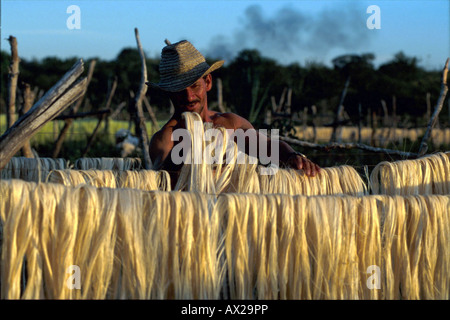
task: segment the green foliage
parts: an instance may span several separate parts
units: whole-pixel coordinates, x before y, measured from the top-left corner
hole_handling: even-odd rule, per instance
[[[426,93],[430,93],[433,106],[440,91],[440,71],[427,71],[420,66],[417,58],[408,56],[400,51],[394,58],[375,69],[373,62],[375,56],[371,53],[341,56],[333,59],[334,68],[316,63],[282,65],[277,61],[264,57],[258,50],[243,50],[230,62],[213,73],[213,79],[221,78],[223,85],[223,101],[231,111],[235,112],[250,120],[257,127],[263,123],[265,111],[271,107],[271,96],[278,101],[284,88],[292,88],[292,112],[302,111],[304,107],[319,106],[319,115],[334,114],[347,77],[351,78],[350,85],[344,103],[346,111],[355,124],[358,120],[358,107],[361,103],[364,118],[371,111],[383,116],[381,100],[386,100],[390,114],[392,111],[392,100],[395,95],[397,103],[397,114],[422,119],[426,111]],[[81,107],[80,113],[103,108],[113,81],[117,79],[117,88],[112,103],[113,110],[122,102],[132,105],[133,100],[130,95],[130,91],[137,92],[141,78],[141,64],[138,50],[133,48],[125,48],[111,62],[96,58],[97,62],[86,97],[86,103]],[[63,74],[69,70],[77,58],[62,59],[57,57],[48,57],[41,60],[20,60],[19,95],[24,82],[45,92],[59,80]],[[167,118],[170,104],[166,95],[159,91],[148,87],[147,96],[158,117]],[[4,114],[7,98],[7,84],[10,55],[5,51],[1,51],[1,87],[0,112]],[[149,82],[159,82],[159,59],[146,58]],[[217,102],[217,92],[215,88],[209,92],[209,103]],[[128,120],[128,109],[124,108],[119,119]],[[86,74],[90,60],[85,60]],[[441,120],[447,119],[447,114],[442,114]],[[423,125],[419,120],[418,124]]]
[[[350,77],[350,83],[344,103],[345,110],[355,125],[359,121],[358,106],[362,105],[362,116],[364,120],[370,111],[384,116],[381,100],[386,101],[388,112],[392,115],[392,99],[396,97],[397,113],[401,118],[400,122],[407,120],[414,125],[425,125],[426,96],[429,92],[433,108],[440,92],[440,71],[427,71],[420,66],[418,59],[399,52],[389,61],[376,68],[373,63],[375,56],[370,53],[335,57],[332,67],[317,63],[283,65],[262,55],[256,50],[243,50],[231,61],[213,73],[213,84],[220,77],[223,85],[223,101],[230,110],[250,120],[257,127],[262,127],[266,110],[271,107],[271,96],[278,102],[285,87],[292,90],[292,112],[303,111],[304,107],[318,106],[318,117],[333,115],[346,81]],[[113,111],[121,102],[126,102],[129,108],[134,103],[129,91],[137,92],[141,79],[141,63],[138,51],[133,48],[125,48],[111,62],[98,58],[85,100],[79,111],[86,112],[104,108],[113,81],[117,78],[117,88],[111,104]],[[48,57],[41,60],[20,60],[18,95],[22,94],[24,82],[44,92],[48,91],[72,66],[78,58],[63,59],[56,57]],[[346,163],[350,165],[368,164],[373,165],[385,159],[381,154],[364,153],[360,150],[327,152],[310,150],[299,150],[308,153],[308,157],[322,166],[331,166],[337,163]],[[114,133],[121,128],[128,129],[129,111],[126,106],[118,117],[121,121],[111,121],[107,131],[102,127],[87,156],[91,157],[120,156],[119,150],[115,148]],[[60,156],[72,161],[80,157],[97,122],[95,119],[75,121],[63,145]],[[41,157],[51,156],[55,139],[63,123],[58,121],[58,128],[53,128],[53,122],[49,122],[31,141],[32,148],[36,149]],[[6,51],[1,51],[0,95],[0,131],[4,132],[6,123],[5,117],[10,56]],[[152,87],[148,87],[147,96],[162,126],[170,115],[168,96]],[[147,58],[148,81],[159,82],[159,59]],[[391,143],[388,148],[409,151],[417,150],[419,141],[406,140],[399,144]],[[280,121],[271,126],[293,136],[296,130],[292,123]],[[217,90],[214,86],[207,96],[211,106],[217,101]],[[441,122],[448,123],[447,100],[439,118]],[[147,132],[152,135],[155,131],[148,122]],[[85,60],[85,76],[91,60]],[[448,146],[437,146],[438,150],[448,150]],[[210,65],[215,61],[206,57]],[[17,99],[19,109],[21,99]],[[132,156],[143,156],[137,153]]]
[[[10,55],[4,51],[1,51],[0,70],[1,70],[0,79],[0,88],[1,92],[0,103],[0,112],[3,113],[6,111],[7,95],[6,96],[7,91],[8,75],[10,60]]]
[[[224,81],[224,96],[224,100],[232,106],[233,111],[248,119],[253,123],[261,121],[260,117],[261,113],[270,101],[268,96],[269,90],[277,82],[272,79],[278,77],[278,72],[275,61],[262,57],[257,50],[243,50],[229,66]]]

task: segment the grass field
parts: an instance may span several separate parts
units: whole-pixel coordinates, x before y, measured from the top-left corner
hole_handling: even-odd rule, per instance
[[[61,152],[59,156],[71,160],[79,158],[98,122],[98,119],[87,119],[85,120],[78,120],[73,122],[66,137]],[[94,143],[87,156],[92,157],[107,157],[118,156],[118,152],[115,148],[115,133],[121,129],[129,129],[129,121],[110,120],[106,129],[104,120],[101,124]],[[32,148],[36,150],[40,157],[48,157],[52,154],[54,143],[57,139],[59,133],[64,125],[64,121],[52,121],[45,124],[43,128],[31,138],[30,142]],[[3,134],[6,130],[6,114],[0,115],[0,132]],[[146,124],[148,135],[151,136],[156,130],[149,121]],[[134,124],[132,124],[130,130],[134,133]],[[161,121],[160,127],[166,122]]]
[[[64,121],[52,121],[46,123],[42,129],[31,139],[31,144],[42,144],[54,142],[64,125]],[[78,120],[73,122],[70,131],[71,139],[78,137],[84,138],[89,137],[94,130],[98,122],[98,119],[88,119],[86,120]],[[114,139],[114,133],[123,128],[128,130],[129,126],[129,121],[123,121],[113,120],[109,122],[109,128],[105,133],[105,122],[102,122],[99,132],[109,135]],[[0,114],[0,131],[3,133],[6,129],[6,114]],[[147,129],[149,134],[153,134],[154,130],[151,123],[147,122]],[[131,130],[135,127],[133,123]],[[162,127],[163,122],[159,123]]]
[[[422,136],[425,129],[404,129],[378,128],[373,135],[371,128],[361,128],[361,142],[370,145],[404,151],[416,152]],[[357,166],[365,164],[370,166],[385,160],[399,160],[389,156],[364,152],[360,150],[335,150],[328,152],[304,149],[300,151],[306,154],[314,161],[324,166],[330,166],[342,164]],[[65,140],[59,156],[72,161],[81,157],[89,139],[97,124],[98,119],[87,119],[74,121]],[[115,148],[115,133],[121,129],[131,129],[134,133],[134,124],[129,128],[129,121],[110,120],[106,129],[105,122],[102,122],[95,140],[86,157],[120,157],[120,151]],[[42,157],[52,157],[54,145],[60,131],[64,125],[64,121],[50,121],[31,139],[31,147]],[[297,138],[322,144],[328,143],[333,129],[329,127],[317,127],[315,138],[313,128],[308,126],[304,132],[303,127],[297,127]],[[428,151],[448,151],[450,144],[450,128],[433,130],[432,140],[434,147]],[[342,127],[342,142],[358,142],[358,127]],[[6,129],[6,115],[2,114],[0,118],[0,130],[3,134]],[[147,131],[150,138],[156,130],[147,120]],[[131,156],[142,157],[139,151]],[[159,121],[160,127],[164,124],[165,120]]]
[[[392,128],[384,127],[375,129],[375,132],[372,128],[366,127],[361,127],[361,143],[372,145],[378,147],[386,147],[389,143],[401,144],[406,139],[412,142],[420,142],[425,132],[425,128]],[[443,128],[441,129],[434,129],[432,132],[431,140],[433,144],[437,146],[442,145],[450,145],[450,128]],[[342,127],[342,142],[357,142],[359,137],[358,127],[352,126]],[[317,127],[315,138],[318,143],[325,143],[329,142],[333,131],[332,127]],[[297,138],[303,140],[310,141],[314,141],[314,132],[312,127],[308,127],[304,131],[302,127],[296,127],[297,133]]]

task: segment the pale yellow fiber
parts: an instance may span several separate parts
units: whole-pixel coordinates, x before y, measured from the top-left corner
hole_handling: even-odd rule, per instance
[[[140,158],[113,158],[103,157],[101,158],[83,158],[77,159],[74,163],[74,169],[83,170],[95,169],[96,170],[113,170],[117,171],[132,170],[142,169],[142,162]]]
[[[450,298],[449,273],[450,195],[411,195],[407,196],[369,195],[360,196],[340,195],[307,196],[303,195],[242,193],[222,193],[215,195],[197,192],[163,191],[144,191],[136,189],[100,188],[84,184],[74,187],[53,183],[36,183],[13,179],[0,181],[0,231],[1,249],[0,298],[7,299],[259,299],[431,299],[446,300]],[[72,266],[78,266],[81,272],[77,281]],[[80,288],[70,287],[78,283]]]
[[[1,171],[1,179],[21,179],[27,181],[37,182],[41,181],[45,181],[49,172],[52,170],[58,170],[65,169],[69,167],[68,161],[60,158],[56,159],[50,158],[35,158],[17,157],[13,157],[6,165]]]
[[[378,164],[373,170],[370,176],[371,193],[376,194],[403,195],[450,194],[450,165],[449,154],[440,152],[412,160],[403,160],[392,162],[385,161]]]
[[[199,114],[186,112],[183,116],[186,122],[186,126],[191,136],[191,151],[187,157],[190,163],[183,165],[175,190],[188,191],[196,191],[215,194],[234,192],[243,193],[279,193],[313,195],[339,194],[362,195],[367,193],[367,188],[364,182],[355,169],[349,166],[343,166],[328,168],[323,168],[322,172],[316,177],[307,177],[302,170],[298,170],[279,168],[271,174],[262,174],[263,167],[257,163],[253,163],[248,155],[237,149],[237,144],[229,139],[224,128],[215,128],[221,132],[220,137],[215,140],[211,139],[210,132],[211,124],[202,122]],[[210,154],[208,150],[214,150],[214,156],[222,161],[213,165],[207,163]]]
[[[63,184],[67,186],[76,186],[85,184],[98,187],[119,188],[130,188],[150,191],[155,190],[170,191],[171,187],[170,181],[170,177],[167,171],[141,170],[137,171],[131,170],[118,171],[114,170],[98,170],[94,169],[82,170],[66,169],[64,170],[54,170],[49,173],[47,180],[49,182]]]
[[[1,179],[20,179],[33,182],[46,181],[48,174],[53,170],[75,169],[78,170],[111,170],[116,171],[137,170],[142,169],[141,159],[137,158],[81,158],[76,160],[74,164],[69,164],[69,161],[59,158],[55,159],[51,158],[37,158],[13,157],[1,172]]]
[[[217,259],[219,240],[219,222],[217,213],[213,214],[215,199],[201,194],[174,192],[159,192],[151,193],[134,189],[98,188],[84,184],[76,187],[69,187],[55,183],[37,184],[15,179],[0,181],[1,194],[7,201],[2,202],[0,226],[1,233],[1,298],[12,299],[26,298],[33,299],[215,299],[219,297],[224,274]],[[68,271],[71,266],[78,266],[81,272],[80,289],[68,287],[72,273]]]

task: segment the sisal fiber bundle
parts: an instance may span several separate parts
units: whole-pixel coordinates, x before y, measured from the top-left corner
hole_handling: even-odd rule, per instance
[[[95,169],[98,170],[113,170],[118,171],[131,170],[135,170],[142,169],[142,162],[140,158],[111,158],[104,157],[100,158],[83,158],[77,159],[74,163],[74,169],[83,170]]]
[[[377,195],[356,196],[342,195],[311,196],[280,194],[251,194],[223,193],[215,196],[197,192],[161,191],[148,192],[134,189],[98,188],[87,185],[71,187],[53,183],[36,183],[13,179],[0,181],[0,192],[4,201],[0,202],[1,267],[0,272],[0,299],[220,299],[450,299],[449,253],[450,239],[450,195],[421,195],[399,196]],[[74,265],[81,271],[80,288],[70,288]]]
[[[47,182],[53,183],[57,183],[62,184],[66,186],[77,186],[85,184],[91,185],[97,187],[105,187],[114,188],[118,187],[117,184],[117,172],[110,170],[96,170],[92,169],[88,170],[80,170],[66,169],[64,170],[54,170],[49,173],[48,177]]]
[[[2,195],[6,201],[2,202],[2,253],[1,276],[1,288],[2,298],[11,299],[23,298],[28,299],[38,299],[47,294],[51,297],[58,298],[69,298],[72,292],[64,292],[64,286],[55,286],[55,283],[63,283],[65,275],[62,269],[67,263],[72,264],[70,260],[73,254],[74,234],[76,232],[78,213],[70,207],[74,200],[64,199],[65,190],[63,185],[53,185],[40,188],[43,184],[28,183],[21,180],[2,181]],[[26,288],[22,287],[24,282],[22,278],[25,269],[28,276]],[[65,214],[56,215],[55,211],[60,211]],[[11,188],[4,188],[8,183]]]
[[[225,222],[224,233],[228,278],[228,290],[230,299],[448,299],[450,295],[449,278],[448,273],[450,260],[448,252],[450,243],[449,209],[450,197],[434,195],[426,196],[365,196],[361,197],[343,196],[291,196],[278,194],[266,195],[251,195],[222,194],[217,201]]]
[[[264,194],[279,193],[294,195],[298,194],[309,195],[333,195],[343,194],[361,196],[367,193],[366,186],[355,169],[349,166],[344,166],[325,168],[314,178],[307,177],[301,170],[285,169],[279,169],[272,175],[260,174],[257,164],[237,164],[227,175],[220,175],[217,180],[210,181],[209,191],[215,190],[219,193],[260,193]],[[132,170],[121,171],[103,170],[80,170],[66,169],[64,170],[53,170],[48,175],[47,182],[59,183],[69,186],[76,186],[82,184],[88,184],[98,187],[121,188],[131,188],[149,191],[156,190],[171,191],[170,176],[167,171],[141,170],[136,171]],[[198,178],[196,186],[188,185],[186,180],[189,176],[188,164],[175,189],[179,191],[192,191],[205,190],[209,187],[202,184],[202,180]],[[217,172],[211,172],[212,175],[217,174]],[[339,183],[330,183],[335,180]]]
[[[273,175],[258,175],[261,193],[283,193],[293,195],[299,194],[306,195],[348,195],[361,196],[367,194],[367,189],[365,184],[356,170],[350,166],[345,165],[334,167],[322,168],[321,172],[314,178],[307,177],[302,170],[286,169],[280,169]]]
[[[208,160],[208,156],[211,156],[211,153],[207,154],[206,149],[207,142],[205,130],[210,127],[208,123],[203,124],[200,115],[196,113],[184,112],[182,115],[186,124],[186,129],[190,136],[189,146],[190,146],[183,162],[184,163],[175,187],[175,190],[189,191],[197,191],[212,194],[216,194],[216,183],[220,177],[221,171],[219,167],[215,175],[214,173],[213,167]],[[224,147],[220,148],[221,154],[216,156],[220,159],[223,159]],[[223,139],[226,140],[226,135],[223,135]],[[216,140],[215,143],[222,143]],[[226,146],[226,141],[224,141],[224,145]],[[224,129],[218,128],[219,131]]]
[[[230,139],[224,128],[215,128],[221,132],[218,138],[212,139],[210,131],[211,123],[202,123],[200,116],[196,113],[184,112],[183,117],[186,122],[186,127],[190,134],[191,142],[191,148],[187,155],[188,162],[183,165],[175,190],[186,191],[195,191],[215,194],[235,192],[240,193],[281,193],[310,195],[347,194],[357,196],[367,194],[367,188],[364,182],[355,169],[349,166],[341,166],[323,169],[319,175],[313,178],[307,177],[302,170],[297,170],[280,168],[273,170],[273,174],[261,174],[262,170],[267,168],[260,165],[249,156],[238,149],[236,143]],[[218,160],[212,164],[208,163],[208,158],[213,157]]]
[[[232,299],[360,299],[359,285],[361,281],[358,268],[356,225],[356,212],[358,205],[347,206],[351,202],[348,197],[312,197],[281,195],[253,195],[223,194],[218,201],[222,213],[227,216],[225,232],[225,248],[229,278],[229,294]],[[340,212],[341,209],[352,209],[353,212]]]
[[[373,170],[370,176],[371,192],[374,194],[405,195],[450,194],[450,162],[448,153],[436,153],[412,160],[403,160],[392,162],[385,161],[378,164]]]
[[[117,209],[117,221],[118,245],[116,249],[116,262],[121,264],[119,272],[115,272],[113,276],[113,297],[117,298],[150,299],[219,299],[221,276],[217,258],[219,225],[216,215],[210,215],[208,209],[213,198],[198,193],[164,192],[146,193],[144,197],[137,190],[125,189],[117,193],[120,205]],[[121,279],[117,279],[121,274]]]
[[[0,182],[0,189],[2,197],[0,223],[1,247],[0,292],[3,299],[210,299],[218,299],[223,275],[217,260],[219,223],[217,215],[211,214],[214,206],[212,197],[200,194],[175,192],[159,192],[151,193],[133,189],[96,188],[88,185],[73,187],[52,183],[39,184],[17,180],[5,180]],[[74,268],[78,268],[81,274],[79,289],[71,287]]]
[[[158,190],[163,191],[170,191],[171,187],[170,176],[167,171],[161,170],[157,171],[151,170],[140,170],[136,171],[132,170],[126,170],[118,173],[117,178],[117,183],[119,188],[130,188],[143,190],[148,191]]]
[[[261,193],[261,186],[259,180],[258,169],[258,165],[250,163],[247,159],[245,164],[237,164],[232,171],[229,182],[226,186],[223,191],[225,193]]]
[[[56,159],[50,158],[35,158],[17,157],[13,157],[6,165],[1,172],[1,179],[21,179],[26,181],[39,182],[39,181],[44,182],[51,170],[59,170],[68,168],[68,162],[65,160],[60,158]]]
[[[170,180],[170,176],[167,171],[141,170],[137,171],[131,170],[118,171],[114,170],[98,170],[94,169],[82,170],[64,169],[66,170],[54,170],[49,173],[47,182],[63,184],[67,186],[76,186],[86,184],[97,187],[120,188],[129,188],[138,189],[146,191],[159,190],[166,191],[170,191],[171,187]]]

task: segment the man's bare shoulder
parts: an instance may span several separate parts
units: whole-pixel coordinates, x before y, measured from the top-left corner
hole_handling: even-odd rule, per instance
[[[249,121],[242,117],[234,113],[228,112],[224,113],[216,113],[212,118],[215,125],[221,125],[228,129],[252,129],[253,127],[251,123]]]

